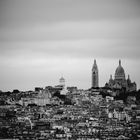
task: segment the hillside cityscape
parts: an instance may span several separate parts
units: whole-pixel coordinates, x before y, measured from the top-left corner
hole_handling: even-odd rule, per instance
[[[140,47],[140,0],[0,0],[0,140],[140,140]]]
[[[79,89],[75,86],[66,86],[65,78],[62,76],[59,80],[59,84],[54,86],[50,85],[46,85],[46,87],[37,87],[33,90],[25,91],[20,91],[17,89],[10,91],[5,92],[0,90],[0,140],[59,140],[125,140],[140,140],[140,89],[137,89],[137,83],[132,80],[130,74],[127,78],[125,71],[123,67],[123,62],[119,61],[118,66],[116,66],[115,74],[110,76],[107,80],[103,87],[100,87],[100,81],[99,79],[100,71],[98,68],[98,61],[94,60],[91,70],[91,85],[89,89]]]

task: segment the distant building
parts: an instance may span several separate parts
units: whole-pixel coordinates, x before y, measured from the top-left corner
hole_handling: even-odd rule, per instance
[[[59,81],[59,85],[63,87],[64,89],[65,85],[65,80],[62,76]]]
[[[41,91],[34,99],[34,103],[40,106],[45,106],[46,104],[50,104],[50,101],[52,97],[51,93],[47,90],[45,89]]]
[[[127,80],[125,77],[125,72],[121,64],[121,60],[119,60],[119,65],[116,69],[114,79],[113,79],[111,74],[108,84],[107,82],[105,86],[110,88],[113,89],[121,89],[123,88],[127,91],[136,91],[136,84],[135,82],[131,82],[129,74]]]
[[[65,84],[65,80],[62,76],[59,81],[59,83],[62,88],[62,90],[60,92],[61,95],[66,95],[68,91]]]
[[[69,92],[73,92],[78,90],[77,87],[67,87],[67,89]]]
[[[54,89],[59,90],[61,90],[65,88],[65,80],[62,76],[59,80],[59,84],[54,87]]]
[[[59,80],[59,85],[56,85],[53,89],[57,91],[60,91],[61,96],[62,95],[66,95],[66,94],[68,91],[65,84],[65,80],[62,76]]]
[[[98,71],[98,67],[96,63],[96,60],[94,60],[94,63],[92,69],[92,87],[94,88],[99,87],[99,82]]]
[[[43,88],[41,87],[35,87],[35,92],[39,92],[43,90]]]

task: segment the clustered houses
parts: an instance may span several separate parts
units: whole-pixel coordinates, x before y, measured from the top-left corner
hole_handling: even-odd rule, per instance
[[[49,87],[49,89],[41,89],[36,91],[20,93],[14,96],[10,95],[6,97],[0,97],[5,99],[8,103],[0,106],[0,139],[8,138],[21,139],[37,139],[41,140],[50,139],[71,139],[80,139],[104,139],[109,140],[128,139],[136,139],[140,138],[140,124],[139,126],[140,118],[140,105],[132,105],[126,106],[122,100],[116,100],[112,97],[107,96],[104,98],[99,94],[99,90],[80,90],[76,89],[69,92],[65,95],[72,101],[72,105],[65,104],[65,100],[61,99],[54,95],[53,97],[55,89]]]

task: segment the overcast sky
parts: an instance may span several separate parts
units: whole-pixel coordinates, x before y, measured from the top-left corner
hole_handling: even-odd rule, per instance
[[[110,74],[114,75],[119,59],[122,59],[122,65],[125,70],[126,78],[129,73],[132,81],[135,81],[140,89],[140,79],[139,75],[140,67],[140,0],[22,0],[0,0],[0,89],[4,91],[16,89],[23,90],[32,90],[37,86],[44,87],[50,85],[54,86],[58,84],[61,74],[65,78],[67,86],[78,86],[78,88],[91,88],[91,70],[95,58],[99,69],[99,85],[102,86],[109,80]]]

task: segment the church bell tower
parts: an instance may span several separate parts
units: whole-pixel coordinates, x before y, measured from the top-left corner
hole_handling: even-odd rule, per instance
[[[96,63],[96,60],[94,60],[94,63],[92,69],[92,87],[94,88],[99,87],[99,82],[98,71],[98,67]]]

